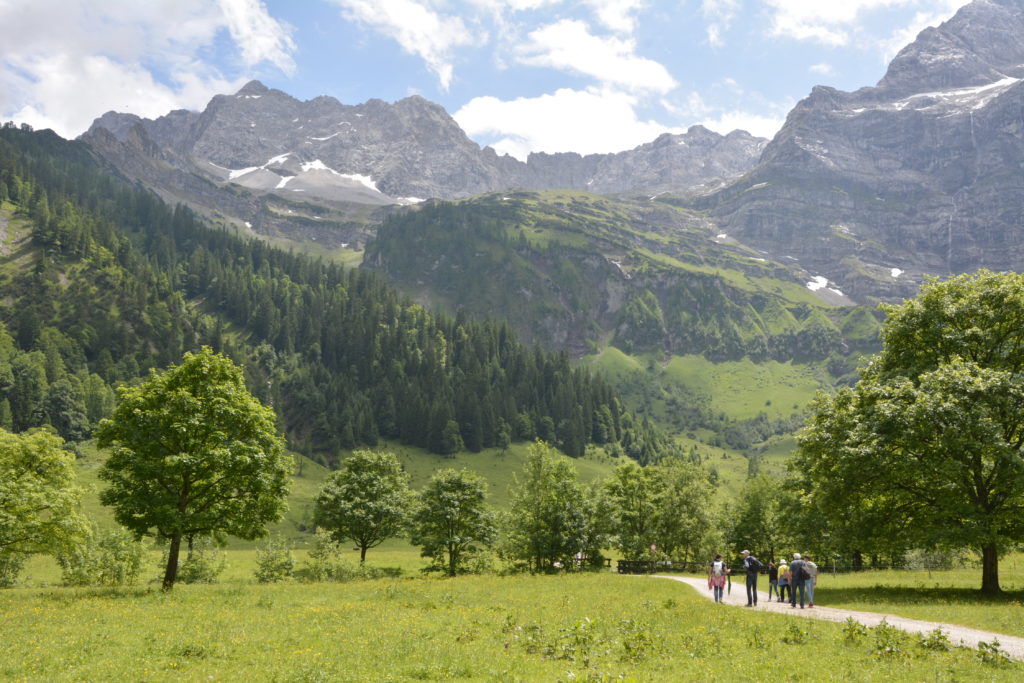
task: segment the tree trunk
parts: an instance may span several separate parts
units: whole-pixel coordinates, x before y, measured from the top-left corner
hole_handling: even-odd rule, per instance
[[[168,554],[168,562],[166,568],[162,586],[162,590],[166,592],[171,590],[176,580],[182,535],[176,532],[171,538]]]
[[[853,567],[854,571],[859,571],[863,570],[864,566],[863,557],[862,552],[858,550],[853,552]]]
[[[458,560],[458,551],[454,550],[449,550],[449,560],[448,575],[452,577],[456,576],[456,571]]]
[[[367,549],[367,545],[361,545],[360,548],[360,563],[363,564],[365,563],[365,557]]]
[[[1001,593],[1001,589],[999,585],[998,568],[998,554],[996,546],[993,543],[982,547],[983,576],[981,590],[985,593]]]

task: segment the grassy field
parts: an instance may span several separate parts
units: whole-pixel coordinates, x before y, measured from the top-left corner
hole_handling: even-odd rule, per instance
[[[284,584],[261,586],[237,580],[209,586],[180,586],[166,596],[152,587],[125,589],[14,589],[0,592],[0,617],[5,629],[0,644],[0,679],[29,681],[106,680],[400,681],[411,680],[519,681],[589,680],[678,681],[753,676],[767,680],[903,681],[1020,680],[1021,665],[984,663],[974,650],[931,651],[909,637],[872,631],[864,635],[845,634],[843,625],[723,607],[716,608],[688,588],[672,582],[602,573],[585,575],[392,579],[335,584]]]
[[[804,409],[817,390],[825,387],[827,383],[822,371],[815,365],[773,361],[758,363],[748,360],[714,363],[701,356],[673,356],[665,368],[667,378],[686,386],[710,392],[713,409],[735,419],[750,419],[763,412],[772,418],[789,416]]]
[[[428,453],[420,449],[392,444],[384,444],[380,447],[395,453],[411,477],[411,487],[416,490],[424,486],[435,471],[442,468],[468,469],[481,475],[489,484],[488,502],[498,508],[507,508],[509,504],[509,491],[514,475],[522,470],[529,448],[528,443],[518,443],[510,446],[503,455],[499,449],[485,449],[479,453],[461,452],[450,458]],[[315,498],[330,471],[321,465],[297,455],[301,460],[301,466],[294,476],[288,502],[289,508],[284,519],[270,527],[270,532],[283,534],[297,544],[302,544],[309,540]],[[82,444],[80,449],[82,456],[75,463],[80,485],[84,488],[83,509],[87,516],[103,526],[115,524],[112,510],[100,504],[99,493],[106,485],[97,477],[106,455],[88,442]],[[577,469],[581,482],[587,483],[609,475],[617,463],[613,459],[565,458]],[[252,548],[254,543],[231,539],[231,548]]]
[[[981,582],[981,568],[967,568],[945,571],[878,571],[833,575],[821,572],[815,592],[816,603],[826,606],[895,614],[909,618],[952,623],[1017,636],[1024,637],[1024,555],[1016,554],[1000,560],[1000,582],[1005,594],[998,597],[983,596],[978,590]]]

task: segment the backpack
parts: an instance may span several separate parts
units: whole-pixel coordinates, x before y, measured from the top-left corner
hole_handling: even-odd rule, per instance
[[[794,562],[790,567],[792,572],[792,577],[794,581],[806,581],[809,577],[808,573],[802,560],[798,562]]]
[[[749,560],[748,564],[749,568],[748,571],[753,572],[760,573],[763,567],[761,563],[754,556],[749,556],[748,559]]]
[[[714,561],[712,564],[712,576],[722,576],[724,572],[724,561]]]

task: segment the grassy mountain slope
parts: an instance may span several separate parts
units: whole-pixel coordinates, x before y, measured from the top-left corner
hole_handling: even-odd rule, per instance
[[[878,346],[879,315],[868,307],[828,305],[803,284],[810,278],[797,268],[771,262],[720,233],[704,214],[645,199],[612,198],[584,192],[509,192],[423,207],[387,219],[368,248],[364,265],[379,270],[411,297],[450,309],[506,317],[521,336],[555,348],[569,348],[583,363],[603,373],[635,411],[674,431],[684,446],[699,444],[746,454],[775,435],[791,433],[813,393],[848,379],[863,355]],[[742,463],[722,463],[722,470],[746,478],[746,457]]]
[[[582,368],[572,368],[566,355],[523,345],[504,323],[437,314],[398,295],[378,275],[286,252],[205,222],[183,206],[170,207],[154,195],[105,172],[83,144],[65,141],[48,131],[35,133],[6,126],[0,129],[0,198],[7,233],[22,230],[18,247],[0,273],[0,425],[17,432],[49,423],[67,440],[81,441],[111,408],[114,386],[179,361],[183,352],[206,345],[225,352],[245,368],[250,390],[275,407],[292,448],[329,464],[344,450],[389,439],[443,454],[491,447],[508,440],[544,439],[571,455],[581,456],[590,442],[618,446],[641,462],[656,459],[669,444],[652,426],[629,415],[608,385]]]

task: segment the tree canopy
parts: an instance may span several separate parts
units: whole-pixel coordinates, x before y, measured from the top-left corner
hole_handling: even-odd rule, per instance
[[[55,552],[70,547],[87,532],[86,522],[79,512],[81,491],[76,484],[73,454],[62,448],[63,441],[58,436],[43,430],[16,435],[0,428],[0,556],[14,556],[45,552]]]
[[[980,272],[943,281],[929,280],[915,299],[888,307],[881,354],[865,369],[857,385],[817,399],[800,441],[794,468],[809,505],[849,543],[913,547],[975,548],[982,556],[982,591],[999,592],[998,555],[1024,539],[1024,275]]]
[[[487,483],[482,477],[465,469],[457,471],[449,468],[437,471],[417,497],[418,504],[411,521],[411,542],[421,547],[423,556],[431,558],[437,565],[442,565],[449,576],[456,576],[469,556],[492,545],[496,534],[495,516],[486,505]]]
[[[515,476],[511,487],[512,503],[507,519],[503,550],[506,558],[527,563],[532,571],[543,571],[553,566],[555,562],[570,559],[580,552],[596,558],[605,540],[594,526],[594,497],[586,495],[574,467],[561,457],[546,443],[539,441],[532,444],[521,476]]]
[[[410,478],[392,452],[357,450],[342,463],[341,469],[333,473],[324,484],[315,502],[315,522],[339,542],[350,540],[356,543],[360,551],[360,561],[364,563],[367,550],[378,545],[386,539],[399,535],[406,527],[413,504],[412,494],[408,487]]]
[[[262,536],[266,525],[283,515],[293,463],[276,428],[274,412],[246,390],[241,370],[227,357],[205,348],[196,353],[186,353],[181,364],[161,373],[153,371],[141,385],[121,389],[121,401],[110,419],[101,422],[96,434],[99,446],[113,449],[99,476],[110,485],[101,494],[101,502],[115,508],[115,519],[138,535],[154,534],[171,542],[163,583],[165,591],[172,588],[176,579],[181,539],[227,533],[247,540]]]

